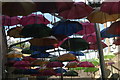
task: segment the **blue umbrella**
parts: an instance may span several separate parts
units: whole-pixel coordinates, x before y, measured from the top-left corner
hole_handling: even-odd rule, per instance
[[[82,25],[78,22],[74,21],[70,21],[68,20],[66,21],[61,21],[55,24],[52,29],[53,31],[53,35],[64,35],[68,36],[72,35],[77,32],[81,30],[83,30],[83,29]]]
[[[84,56],[84,53],[78,51],[76,52],[72,51],[68,52],[76,56]]]
[[[68,72],[64,69],[62,68],[59,68],[55,69],[56,74],[57,73],[61,73],[61,69],[63,73]]]
[[[115,35],[107,33],[108,27],[104,29],[99,33],[101,33],[101,37],[104,38],[109,38],[116,37],[120,37],[120,35]]]
[[[7,58],[8,61],[21,61],[23,59],[19,58]]]

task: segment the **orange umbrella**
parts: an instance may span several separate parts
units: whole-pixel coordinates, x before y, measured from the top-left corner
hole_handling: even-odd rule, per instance
[[[120,14],[116,14],[110,15],[99,10],[94,10],[87,18],[90,22],[95,23],[101,23],[102,24],[109,21],[116,21],[120,16]]]
[[[59,43],[58,42],[58,41],[55,37],[51,36],[51,37],[37,38],[34,38],[29,41],[31,45],[38,46],[47,46],[55,44]]]
[[[78,64],[77,62],[70,62],[64,67],[71,68],[76,68]]]
[[[7,54],[6,55],[7,58],[21,58],[23,56],[22,53],[21,53],[17,51],[12,51]]]
[[[34,66],[35,65],[41,66],[46,64],[50,61],[39,59],[34,61],[30,64]]]

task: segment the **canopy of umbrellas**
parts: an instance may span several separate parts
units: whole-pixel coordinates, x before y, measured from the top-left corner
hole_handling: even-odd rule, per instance
[[[95,72],[99,70],[97,67],[99,64],[99,62],[95,60],[87,60],[79,61],[76,56],[84,56],[84,53],[83,53],[79,51],[88,50],[98,50],[96,42],[97,43],[95,31],[94,27],[94,23],[104,23],[110,21],[117,21],[113,23],[112,22],[111,26],[101,31],[102,40],[105,38],[118,37],[120,36],[120,20],[119,22],[120,14],[120,9],[117,9],[118,7],[120,8],[120,2],[103,2],[99,10],[98,9],[94,9],[85,3],[81,2],[50,2],[52,3],[44,2],[23,2],[25,3],[19,2],[6,2],[2,4],[3,11],[2,22],[3,27],[4,26],[11,26],[16,25],[17,27],[12,28],[7,31],[7,35],[11,37],[18,38],[33,38],[29,40],[30,44],[30,48],[27,50],[23,50],[22,53],[15,52],[13,51],[7,54],[6,56],[8,59],[8,63],[6,63],[6,66],[12,67],[16,67],[16,70],[13,71],[14,74],[23,74],[37,76],[48,76],[55,75],[60,76],[63,72],[65,76],[77,76],[78,74],[77,72],[73,71],[68,71],[71,70],[79,70],[83,69],[86,72]],[[50,24],[50,21],[45,18],[44,15],[37,14],[30,14],[33,12],[38,12],[36,11],[40,11],[43,13],[58,13],[58,17],[59,15],[65,19],[55,23],[51,29],[47,24]],[[69,52],[65,54],[57,56],[52,55],[45,51],[51,49],[59,48],[60,47],[64,49]],[[86,16],[87,18],[90,22],[86,22],[82,23],[75,21],[71,21],[67,19],[78,19],[85,18]],[[117,46],[118,44],[119,46],[120,42],[119,38],[114,42]],[[107,47],[107,45],[103,42],[102,42],[103,48]],[[67,71],[60,67],[64,67],[63,66],[70,69]],[[26,57],[21,54],[30,54],[32,55]],[[77,38],[76,35],[81,35],[84,37],[80,38]],[[64,62],[68,61],[67,66],[62,63]],[[72,38],[68,36],[74,35],[73,38]],[[50,58],[50,60],[46,60],[45,58]],[[17,16],[19,16],[24,16],[21,18]],[[17,24],[19,24],[22,26],[17,26]],[[108,64],[112,64],[114,63],[110,63]],[[108,7],[110,6],[111,8]]]

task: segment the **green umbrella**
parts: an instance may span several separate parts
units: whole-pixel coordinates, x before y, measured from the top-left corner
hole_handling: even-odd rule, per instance
[[[70,38],[66,40],[61,44],[60,48],[61,47],[69,51],[76,51],[88,49],[89,45],[84,39],[80,38]]]
[[[78,76],[78,73],[76,71],[70,70],[72,71],[69,71],[62,75],[65,76]]]
[[[84,67],[79,67],[75,68],[69,68],[69,70],[84,70],[86,68]]]
[[[84,71],[85,72],[95,72],[99,70],[99,68],[93,68],[87,67],[89,68],[85,68]]]
[[[104,59],[108,60],[113,58],[114,57],[116,56],[112,54],[107,54],[109,55],[104,55]]]
[[[99,65],[99,61],[96,59],[83,59],[80,61],[85,61],[92,62],[95,66]]]
[[[59,57],[53,57],[49,60],[50,62],[59,61],[58,58]]]

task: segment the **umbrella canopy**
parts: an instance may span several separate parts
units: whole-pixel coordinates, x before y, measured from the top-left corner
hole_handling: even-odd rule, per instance
[[[20,34],[27,37],[34,37],[39,38],[51,36],[52,29],[51,29],[44,24],[33,24],[31,25],[26,25],[22,30]]]
[[[29,41],[31,45],[38,46],[48,46],[53,45],[58,43],[58,41],[55,37],[51,36],[52,37],[39,38],[34,38]]]
[[[113,42],[113,44],[118,45],[120,45],[120,37],[116,37],[118,38],[114,40],[116,41]]]
[[[71,68],[76,68],[78,64],[77,62],[71,62],[67,63],[68,64],[64,67]]]
[[[98,49],[97,43],[96,42],[94,43],[95,42],[91,43],[90,42],[89,49],[96,50]],[[101,42],[103,49],[107,47],[109,47],[103,42]]]
[[[49,22],[43,15],[37,14],[31,14],[27,16],[23,16],[20,21],[20,24],[24,26],[32,24],[50,24],[50,20]]]
[[[57,67],[63,67],[65,65],[60,62],[56,61],[53,62],[50,62],[46,64],[46,67],[50,68]]]
[[[108,29],[107,32],[108,33],[115,35],[120,35],[120,21],[119,21],[112,23]]]
[[[120,14],[120,5],[119,7],[120,3],[120,2],[103,2],[101,6],[100,10],[109,14]]]
[[[24,50],[23,48],[21,52],[24,54],[30,54],[35,51],[30,50],[30,48],[24,48]]]
[[[5,63],[5,66],[12,67],[13,67],[13,66],[16,61],[7,61],[7,63]]]
[[[65,21],[61,21],[55,24],[52,29],[53,31],[53,35],[64,35],[69,36],[83,29],[81,24],[79,22],[66,20]]]
[[[32,62],[36,60],[36,58],[31,58],[33,57],[26,56],[25,58],[24,56],[22,60],[25,61],[27,61]]]
[[[107,32],[107,31],[109,27],[108,27],[104,29],[99,33],[101,33],[101,37],[104,38],[109,38],[116,37],[120,37],[120,35],[114,35]]]
[[[8,61],[21,61],[23,59],[21,58],[7,58]]]
[[[83,70],[87,67],[77,67],[75,68],[68,68],[71,70]]]
[[[84,53],[78,51],[76,52],[72,51],[68,52],[76,56],[84,56]]]
[[[12,17],[6,16],[2,16],[2,26],[11,26],[19,24],[20,18],[17,16]]]
[[[86,68],[85,67],[84,72],[95,72],[99,70],[99,68],[95,68],[89,67],[90,68]]]
[[[35,4],[32,2],[3,2],[2,7],[2,13],[3,15],[14,16],[25,16],[31,13],[36,10],[35,8]]]
[[[62,73],[68,72],[64,69],[62,68],[59,68],[55,69],[56,74],[57,73],[61,73],[61,69],[62,71]]]
[[[23,28],[21,25],[20,27],[16,27],[12,28],[7,31],[7,35],[11,37],[18,38],[24,38],[24,36],[20,35],[21,32]]]
[[[93,11],[92,7],[89,6],[82,2],[75,2],[70,9],[65,10],[60,12],[59,15],[60,16],[61,16],[66,19],[78,19],[83,18],[87,16]]]
[[[31,65],[36,66],[41,66],[46,64],[50,61],[39,59],[34,61],[31,63]]]
[[[72,61],[77,59],[75,55],[68,53],[66,54],[60,55],[58,58],[59,61]]]
[[[119,14],[116,14],[110,15],[101,11],[97,10],[93,11],[87,18],[90,22],[95,23],[101,23],[102,24],[109,21],[113,21],[117,20],[120,16]]]
[[[49,61],[51,62],[58,61],[59,61],[58,58],[59,57],[52,57],[52,59],[51,57]]]
[[[29,67],[30,66],[30,62],[28,61],[16,61],[13,66],[16,67]]]
[[[66,76],[78,76],[78,73],[75,71],[72,70],[67,72],[63,75]]]
[[[78,34],[82,35],[87,34],[91,34],[95,32],[94,25],[94,23],[84,22],[86,23],[81,23],[83,27],[83,30],[80,31],[75,34]]]
[[[22,53],[21,53],[17,51],[12,51],[7,54],[6,55],[7,58],[21,58],[23,56]]]
[[[95,67],[94,64],[90,63],[92,62],[85,61],[83,62],[81,62],[76,66],[81,67]]]
[[[83,59],[80,61],[87,61],[92,63],[93,65],[94,63],[94,67],[95,66],[99,65],[99,61],[95,59]]]
[[[115,57],[115,55],[113,54],[107,54],[109,55],[104,55],[104,59],[107,60],[109,60]]]
[[[71,8],[73,3],[75,3],[71,0],[68,1],[70,2],[64,2],[64,0],[61,1],[63,2],[58,1],[54,2],[35,2],[37,9],[37,10],[42,12],[43,13],[51,13],[60,12],[64,10],[70,9]]]
[[[84,39],[80,38],[71,38],[66,40],[59,46],[69,51],[78,51],[88,49],[89,45]]]

